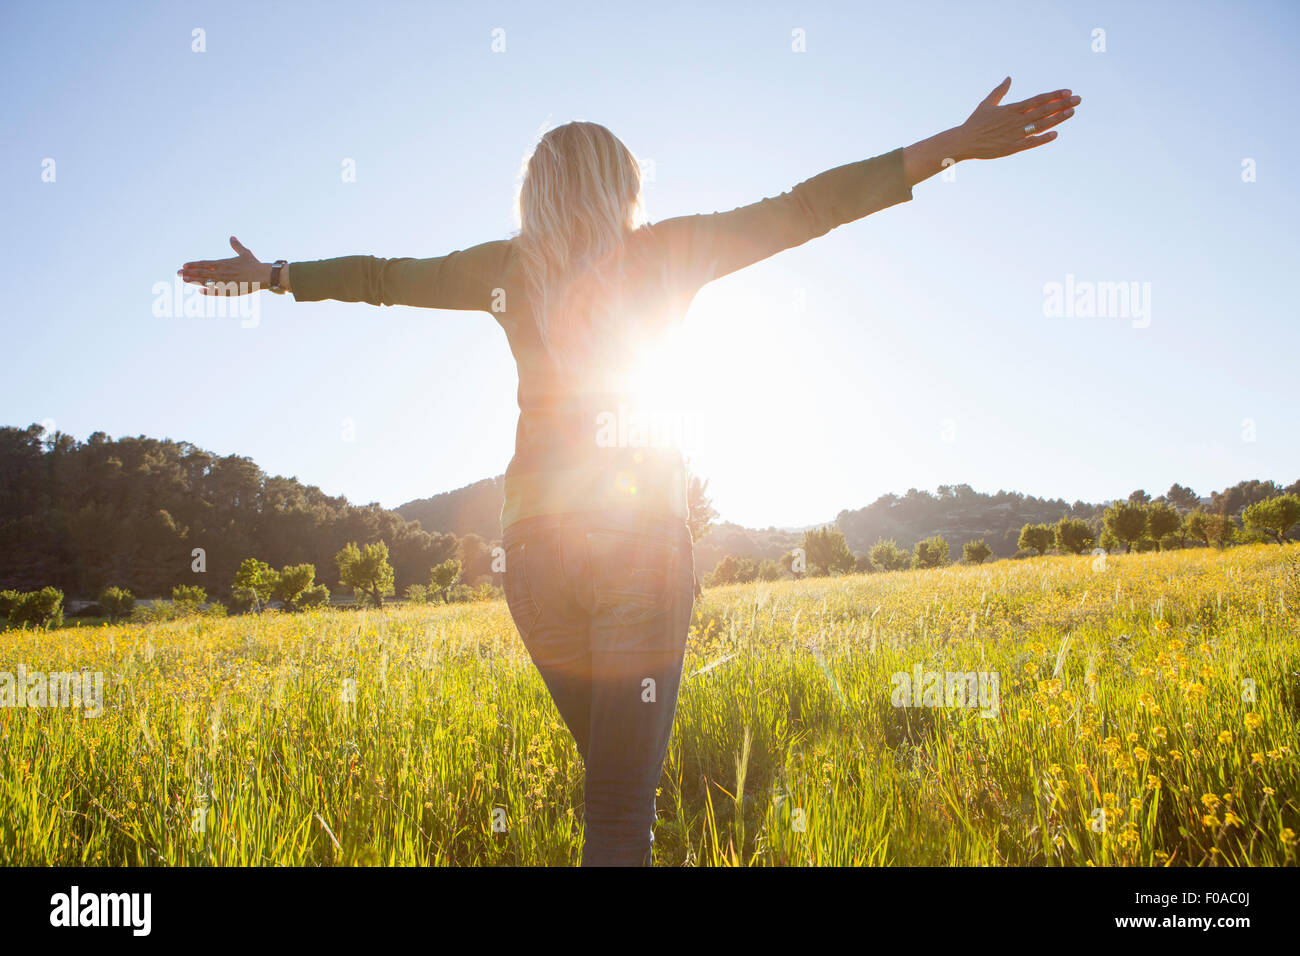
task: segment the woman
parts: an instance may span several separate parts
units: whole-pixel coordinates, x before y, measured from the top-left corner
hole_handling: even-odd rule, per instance
[[[243,294],[265,286],[301,301],[336,300],[491,312],[505,331],[519,374],[517,448],[506,473],[502,520],[507,602],[515,624],[582,756],[586,768],[584,865],[650,865],[656,796],[675,711],[696,586],[681,452],[628,434],[622,423],[627,407],[638,408],[632,382],[646,355],[655,354],[704,284],[874,212],[911,199],[913,186],[959,160],[1005,156],[1050,142],[1058,134],[1045,131],[1069,118],[1080,99],[1064,89],[1005,106],[1009,76],[957,127],[902,149],[825,171],[781,195],[723,213],[685,216],[643,225],[639,165],[626,147],[603,126],[573,122],[547,132],[528,161],[519,193],[519,235],[429,259],[354,256],[309,262],[262,264],[232,236],[235,258],[187,263],[179,273],[209,294]]]

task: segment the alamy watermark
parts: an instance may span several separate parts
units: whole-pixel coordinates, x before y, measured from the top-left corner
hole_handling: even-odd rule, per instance
[[[694,447],[703,440],[702,417],[690,412],[620,403],[617,410],[600,410],[595,415],[595,444],[602,448],[683,448]]]
[[[1151,323],[1151,282],[1125,281],[1103,281],[1077,280],[1073,274],[1067,274],[1063,283],[1055,281],[1045,283],[1043,287],[1043,315],[1049,318],[1110,318],[1131,319],[1132,328],[1148,328]]]
[[[47,672],[26,669],[20,662],[15,672],[0,671],[0,707],[84,707],[86,717],[99,717],[103,711],[103,673],[96,671]]]
[[[907,672],[896,672],[891,677],[891,704],[896,707],[973,708],[978,706],[982,717],[995,718],[1000,711],[999,673],[995,671],[944,672],[925,670],[919,662],[910,676]]]
[[[239,318],[242,328],[256,328],[260,323],[260,296],[256,294],[262,287],[259,283],[214,282],[211,293],[205,293],[200,286],[185,282],[178,277],[171,282],[161,281],[154,283],[151,289],[153,297],[152,314],[159,318]]]

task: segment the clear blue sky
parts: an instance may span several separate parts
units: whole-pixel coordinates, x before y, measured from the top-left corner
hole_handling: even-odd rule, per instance
[[[1008,73],[1012,100],[1066,86],[1085,100],[1054,144],[1007,159],[959,165],[955,182],[926,181],[913,200],[707,286],[688,316],[696,363],[708,378],[699,412],[715,442],[693,453],[723,517],[752,525],[813,523],[891,492],[950,483],[1096,501],[1185,482],[1203,494],[1249,476],[1291,482],[1300,476],[1300,427],[1293,370],[1300,346],[1295,287],[1300,193],[1291,163],[1300,150],[1289,98],[1297,86],[1294,3],[959,3],[926,5],[841,3],[222,3],[5,3],[0,9],[0,175],[5,339],[0,422],[20,426],[45,420],[83,441],[92,431],[182,439],[362,502],[392,506],[502,472],[513,450],[515,371],[501,330],[488,314],[295,302],[263,293],[257,327],[229,318],[155,317],[153,289],[188,259],[226,257],[234,233],[265,261],[353,254],[432,256],[510,234],[520,163],[544,126],[581,118],[606,124],[656,170],[647,191],[650,219],[727,209],[779,193],[819,171],[906,145],[960,121]],[[1149,328],[1123,318],[1045,317],[1044,285],[1075,281],[1151,283]],[[193,28],[206,31],[206,53],[191,52]],[[493,28],[505,29],[506,52],[491,52]],[[1241,182],[1244,158],[1255,160],[1257,182]],[[793,29],[806,31],[806,53],[791,51]],[[343,160],[356,161],[357,182],[342,182]],[[41,182],[44,159],[55,159],[56,182]],[[1105,29],[1106,52],[1091,50],[1096,27]]]

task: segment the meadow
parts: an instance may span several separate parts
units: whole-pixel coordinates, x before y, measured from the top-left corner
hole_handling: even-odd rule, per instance
[[[1047,557],[977,566],[742,585],[707,590],[696,605],[677,720],[658,800],[656,865],[1295,865],[1300,817],[1300,546],[1257,545],[1115,556]],[[582,808],[581,761],[500,602],[358,611],[326,610],[0,633],[0,669],[104,672],[102,715],[76,708],[0,708],[0,861],[7,865],[570,865],[580,857]],[[993,675],[978,688],[997,695],[971,707],[930,691],[899,696],[900,678],[929,672]]]

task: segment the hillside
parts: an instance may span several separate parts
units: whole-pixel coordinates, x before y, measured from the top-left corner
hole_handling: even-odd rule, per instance
[[[490,574],[488,546],[499,541],[504,478],[499,476],[387,510],[376,504],[359,506],[290,477],[268,476],[248,457],[215,455],[187,442],[93,434],[84,442],[34,426],[0,428],[0,587],[25,590],[54,584],[70,598],[92,597],[109,584],[126,587],[140,598],[165,595],[177,584],[202,584],[215,596],[225,593],[240,562],[252,556],[279,568],[287,564],[312,563],[320,580],[337,588],[336,553],[347,543],[386,542],[399,595],[408,585],[426,583],[431,566],[454,557],[461,559],[471,582]],[[982,537],[998,557],[1015,555],[1021,528],[1028,523],[1050,524],[1067,515],[1099,526],[1105,504],[1039,498],[1008,491],[985,495],[966,485],[943,485],[934,493],[912,489],[902,496],[889,494],[858,510],[844,510],[825,523],[838,525],[852,551],[863,555],[881,538],[891,538],[908,551],[920,540],[941,533],[955,556],[965,541]],[[696,567],[702,579],[725,556],[777,560],[802,541],[797,529],[750,529],[724,520],[696,543]],[[1300,481],[1284,488],[1271,481],[1249,480],[1203,498],[1177,484],[1163,495],[1183,513],[1197,506],[1236,518],[1247,505],[1281,493],[1300,491]]]
[[[879,540],[892,538],[904,549],[911,550],[917,541],[941,534],[958,556],[964,543],[982,537],[998,558],[1016,555],[1020,531],[1025,524],[1053,524],[1064,516],[1086,520],[1098,528],[1109,501],[1094,503],[1042,498],[1004,490],[991,494],[976,491],[966,484],[938,486],[937,492],[909,489],[904,495],[886,494],[863,508],[842,511],[823,523],[839,526],[854,553],[865,553]],[[451,533],[461,537],[472,532],[491,542],[500,538],[499,517],[503,496],[501,477],[398,506],[395,512],[430,532]],[[776,528],[754,529],[721,520],[696,545],[696,567],[703,576],[725,556],[777,560],[801,541],[802,530]],[[1300,480],[1285,488],[1273,482],[1250,480],[1203,497],[1177,485],[1164,494],[1182,511],[1199,506],[1238,517],[1244,507],[1271,495],[1300,489]]]
[[[347,543],[386,542],[398,589],[427,581],[430,567],[458,554],[458,541],[451,535],[427,531],[377,504],[359,506],[288,477],[266,475],[251,459],[234,455],[218,456],[187,442],[141,436],[114,439],[98,431],[82,443],[63,433],[43,437],[42,426],[0,428],[0,589],[28,590],[53,584],[70,598],[93,597],[108,584],[125,587],[138,597],[166,596],[175,585],[200,585],[213,596],[225,595],[241,561],[252,556],[276,567],[311,562],[319,580],[338,588],[335,554]]]
[[[417,522],[427,531],[437,531],[454,534],[459,538],[474,533],[490,542],[501,537],[500,515],[504,500],[504,475],[476,482],[458,489],[411,501],[396,507],[394,511],[408,521]]]

